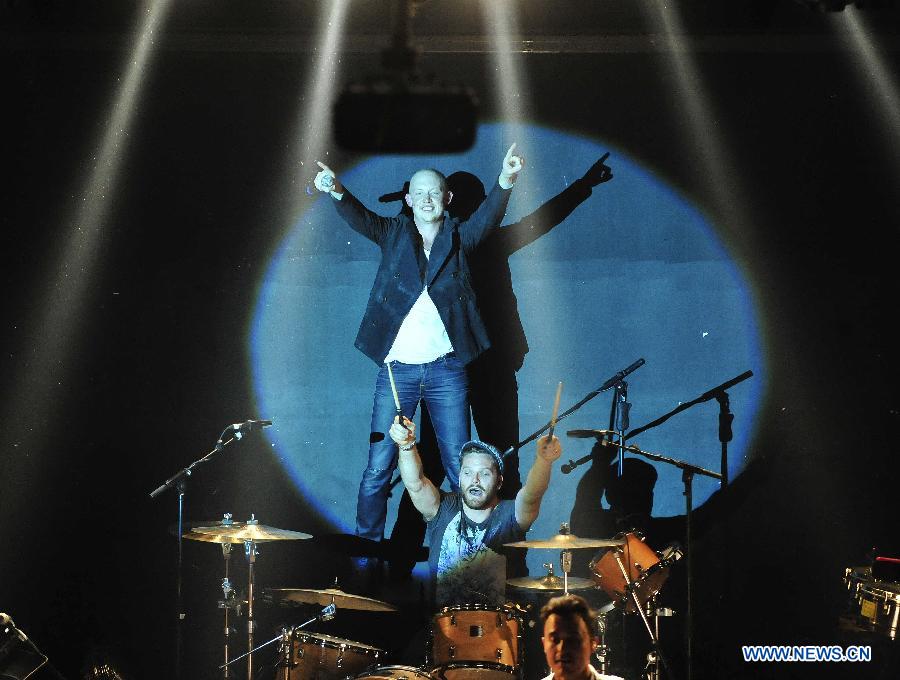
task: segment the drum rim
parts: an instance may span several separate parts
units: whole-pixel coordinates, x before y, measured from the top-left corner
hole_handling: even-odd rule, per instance
[[[879,582],[861,583],[857,589],[857,594],[861,593],[875,597],[885,602],[894,602],[900,604],[900,585],[887,583],[883,585],[894,585],[897,589],[886,589],[879,587]],[[885,596],[890,594],[890,598]]]
[[[370,677],[374,677],[375,670],[402,669],[406,671],[410,671],[426,678],[433,678],[428,667],[418,666],[412,666],[401,664],[373,664],[365,669],[354,677],[356,679]]]
[[[507,604],[501,605],[491,605],[479,603],[471,603],[473,604],[453,605],[449,605],[442,608],[437,612],[433,618],[437,618],[446,614],[463,611],[485,611],[498,612],[502,611],[508,613],[517,618],[521,618],[518,614],[515,606]]]
[[[437,664],[428,667],[430,671],[434,671],[450,667],[469,668],[488,668],[492,670],[502,670],[505,672],[516,673],[517,666],[510,665],[497,662],[474,660],[458,660],[441,664]]]

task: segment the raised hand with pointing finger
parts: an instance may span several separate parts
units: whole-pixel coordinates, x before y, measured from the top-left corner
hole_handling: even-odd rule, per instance
[[[507,152],[503,161],[499,180],[500,186],[506,189],[511,189],[518,177],[519,173],[523,170],[525,163],[525,159],[523,155],[514,153],[516,146],[514,142]]]
[[[314,185],[316,189],[322,192],[329,192],[338,195],[343,195],[343,187],[333,170],[326,165],[319,161],[315,161],[321,169],[316,175],[314,181]]]

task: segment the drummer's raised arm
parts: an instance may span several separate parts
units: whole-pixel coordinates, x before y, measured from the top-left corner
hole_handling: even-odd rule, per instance
[[[537,454],[523,486],[516,495],[515,502],[515,514],[517,522],[522,529],[527,531],[538,517],[542,498],[548,487],[551,475],[552,465],[562,454],[562,448],[559,439],[553,435],[551,440],[546,436],[539,438],[537,445]]]
[[[440,492],[430,480],[424,475],[422,463],[416,447],[415,424],[409,419],[404,416],[402,425],[397,416],[389,431],[391,438],[397,443],[399,450],[399,460],[398,465],[402,480],[416,509],[420,512],[425,520],[429,521],[435,517],[440,505]]]

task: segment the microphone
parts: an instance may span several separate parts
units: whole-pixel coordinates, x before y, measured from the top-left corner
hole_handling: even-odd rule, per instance
[[[628,367],[617,373],[602,385],[599,390],[600,392],[608,390],[614,386],[628,375],[642,366],[646,362],[642,357]]]

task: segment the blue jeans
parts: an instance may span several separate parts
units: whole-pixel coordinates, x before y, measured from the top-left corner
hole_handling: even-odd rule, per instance
[[[393,361],[391,367],[403,415],[412,419],[421,400],[426,403],[434,428],[443,466],[452,489],[456,489],[459,477],[459,453],[463,444],[471,438],[468,384],[465,366],[451,353],[426,364],[405,364]],[[392,474],[397,465],[398,447],[387,433],[396,415],[396,409],[391,390],[387,367],[382,365],[377,376],[371,425],[372,440],[380,438],[376,433],[385,435],[380,440],[370,443],[368,462],[359,487],[356,528],[357,535],[376,540],[383,539],[387,510],[387,501]]]

